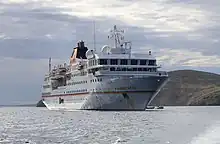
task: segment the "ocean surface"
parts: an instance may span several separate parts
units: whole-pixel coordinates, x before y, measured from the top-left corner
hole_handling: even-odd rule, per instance
[[[22,144],[26,143],[35,144],[55,144],[59,143],[68,144],[220,144],[220,107],[166,107],[162,110],[151,110],[139,112],[126,112],[80,111],[50,111],[46,108],[26,107],[0,107],[0,144]]]

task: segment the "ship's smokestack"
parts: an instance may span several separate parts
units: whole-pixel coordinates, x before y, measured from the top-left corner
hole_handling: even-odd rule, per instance
[[[85,55],[88,49],[89,48],[85,47],[84,41],[80,40],[82,41],[80,41],[76,44],[78,45],[77,49],[76,58],[82,59],[80,58],[85,59],[86,59],[86,55]]]

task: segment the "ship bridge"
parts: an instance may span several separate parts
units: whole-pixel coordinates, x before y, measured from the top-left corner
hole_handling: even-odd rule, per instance
[[[88,60],[87,67],[89,73],[92,73],[98,75],[156,75],[167,75],[166,73],[162,73],[157,70],[162,66],[158,66],[155,58],[150,51],[146,54],[136,53],[131,53],[131,42],[127,41],[124,41],[124,37],[122,35],[123,31],[121,31],[117,30],[115,25],[113,32],[112,30],[111,32],[113,33],[111,37],[115,37],[115,41],[114,46],[109,46],[107,45],[103,46],[101,52],[97,53],[92,50],[87,50],[86,55]]]
[[[87,68],[89,73],[95,73],[100,75],[105,74],[116,75],[120,74],[121,75],[126,74],[124,75],[132,74],[130,75],[150,74],[157,73],[159,74],[157,69],[161,67],[156,64],[156,59],[150,54],[130,54],[132,55],[126,54],[113,54],[109,55],[101,54],[99,55],[97,54],[93,56],[95,57],[89,59]]]

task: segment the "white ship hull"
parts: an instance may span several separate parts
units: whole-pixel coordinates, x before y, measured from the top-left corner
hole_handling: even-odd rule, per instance
[[[81,96],[83,99],[87,97],[94,97],[91,103],[87,105],[84,104],[87,103],[83,100],[76,102],[78,101],[69,101],[71,102],[61,104],[57,103],[47,103],[47,101],[44,101],[44,103],[49,110],[75,110],[79,109],[92,110],[144,110],[146,106],[147,103],[153,94],[152,93],[153,92],[131,92],[126,94],[131,98],[129,99],[123,97],[122,93],[103,94],[99,94],[85,95]],[[75,96],[68,96],[71,97],[73,100]],[[111,100],[111,101],[108,100],[112,99]],[[64,100],[65,102],[65,97]]]
[[[43,101],[47,108],[51,110],[74,110],[78,109],[91,110],[145,110],[146,107],[149,101],[151,101],[155,94],[159,91],[161,87],[166,81],[166,77],[148,77],[144,78],[122,78],[113,80],[109,80],[101,84],[95,84],[95,88],[100,91],[94,92],[88,92],[68,94],[58,95],[54,95],[43,97],[44,101]],[[131,88],[128,90],[122,90],[114,89],[118,87],[126,87]],[[64,102],[59,104],[59,98],[62,98]],[[111,91],[103,91],[107,89]]]

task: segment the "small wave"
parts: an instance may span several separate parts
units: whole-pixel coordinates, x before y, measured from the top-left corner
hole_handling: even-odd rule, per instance
[[[219,144],[220,142],[220,123],[216,123],[218,124],[215,124],[210,127],[203,133],[202,133],[196,137],[194,137],[192,141],[188,144]]]
[[[123,140],[119,137],[117,137],[117,140],[113,143],[111,144],[117,144],[125,142],[128,142],[125,140]]]

